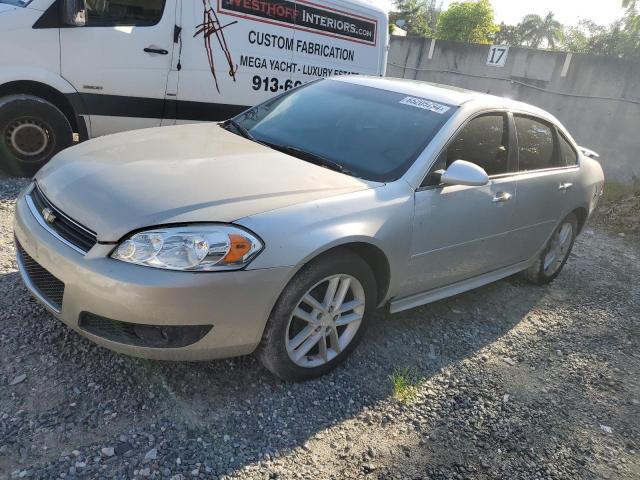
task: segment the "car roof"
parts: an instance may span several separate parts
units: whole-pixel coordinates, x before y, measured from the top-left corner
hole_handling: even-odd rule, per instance
[[[547,112],[535,106],[503,97],[479,92],[454,86],[416,80],[395,78],[357,75],[348,75],[350,76],[331,77],[331,79],[370,87],[418,97],[454,106],[459,106],[471,102],[475,102],[484,106],[490,106],[496,108],[506,108],[532,114],[557,122],[555,118]]]

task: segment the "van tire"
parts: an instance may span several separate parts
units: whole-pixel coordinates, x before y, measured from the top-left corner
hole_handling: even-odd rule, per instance
[[[73,132],[70,122],[62,112],[53,104],[39,97],[28,95],[19,94],[0,97],[0,168],[9,174],[17,176],[32,176],[58,152],[72,145],[73,141]]]

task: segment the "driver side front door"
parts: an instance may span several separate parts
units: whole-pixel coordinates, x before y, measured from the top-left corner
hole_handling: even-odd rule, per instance
[[[512,232],[514,221],[516,187],[513,136],[509,114],[504,112],[496,112],[481,115],[471,119],[454,137],[431,170],[444,169],[454,161],[460,159],[472,162],[484,168],[490,179],[488,184],[481,186],[443,185],[429,180],[433,175],[428,175],[424,185],[415,192],[415,209],[409,270],[401,294],[410,295],[448,285],[505,267],[516,262],[518,250],[513,244]]]

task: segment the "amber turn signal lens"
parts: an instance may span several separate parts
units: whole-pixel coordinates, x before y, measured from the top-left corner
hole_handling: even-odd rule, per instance
[[[233,263],[237,262],[242,261],[245,255],[250,252],[252,245],[250,241],[244,237],[240,235],[236,234],[229,234],[230,243],[230,247],[228,252],[222,261],[225,263]]]

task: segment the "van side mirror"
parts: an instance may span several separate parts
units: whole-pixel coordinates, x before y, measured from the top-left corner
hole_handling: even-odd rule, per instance
[[[485,185],[489,182],[489,178],[485,170],[476,164],[462,160],[456,160],[441,174],[440,181],[446,185],[457,185],[480,186]]]
[[[64,0],[62,3],[62,23],[66,26],[80,27],[86,25],[86,5],[84,0]]]

